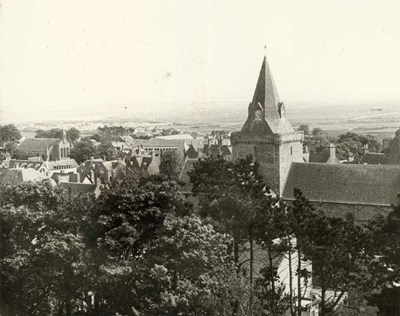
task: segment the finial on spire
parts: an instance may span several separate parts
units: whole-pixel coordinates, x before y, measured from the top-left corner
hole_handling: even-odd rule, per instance
[[[264,45],[264,55],[266,56],[267,45]]]

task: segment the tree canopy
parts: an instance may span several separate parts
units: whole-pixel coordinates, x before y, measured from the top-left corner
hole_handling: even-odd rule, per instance
[[[10,142],[17,141],[22,137],[20,131],[12,124],[7,124],[9,125],[4,125],[0,126],[0,142]]]

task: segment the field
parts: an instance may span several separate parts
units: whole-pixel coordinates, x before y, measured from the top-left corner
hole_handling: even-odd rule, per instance
[[[175,128],[184,132],[197,132],[202,135],[213,130],[221,130],[236,131],[241,129],[247,117],[247,105],[238,103],[222,104],[214,104],[171,105],[167,107],[149,107],[142,111],[135,111],[134,107],[122,107],[116,106],[99,108],[96,117],[82,114],[77,118],[71,118],[67,120],[40,122],[24,122],[17,124],[26,136],[33,136],[36,129],[63,128],[69,128],[73,126],[81,130],[83,135],[90,135],[101,125],[120,125],[132,127],[152,128],[156,127]],[[383,105],[379,111],[373,110],[371,105],[303,106],[288,106],[286,110],[287,116],[294,127],[304,124],[310,125],[310,129],[318,127],[332,135],[338,135],[350,131],[362,134],[369,134],[381,139],[387,137],[393,137],[396,130],[400,128],[400,105]],[[109,115],[111,107],[113,111],[114,115]]]

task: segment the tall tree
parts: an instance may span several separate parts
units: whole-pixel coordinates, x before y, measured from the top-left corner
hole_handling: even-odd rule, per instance
[[[12,124],[8,124],[10,125],[4,125],[0,126],[0,141],[3,142],[10,142],[17,141],[22,137],[20,131]]]
[[[183,162],[177,151],[169,151],[167,152],[163,152],[162,156],[161,154],[161,159],[159,168],[160,170],[160,174],[164,175],[165,176],[170,180],[174,179],[178,179],[180,170],[181,170]]]
[[[79,164],[91,158],[96,156],[96,150],[92,142],[88,140],[83,140],[80,142],[76,143],[70,152],[70,156],[71,158],[76,160],[78,164]]]
[[[194,166],[193,170],[188,173],[193,184],[193,192],[199,196],[201,210],[200,213],[203,217],[210,217],[214,221],[214,225],[222,232],[230,234],[233,238],[232,248],[238,274],[242,269],[244,264],[240,262],[241,251],[240,247],[249,246],[249,282],[252,287],[254,279],[254,242],[255,238],[254,233],[255,213],[256,205],[263,199],[265,192],[265,185],[261,177],[258,172],[258,163],[253,161],[250,156],[245,159],[239,160],[234,163],[227,161],[222,158],[210,158],[198,161]],[[253,306],[253,299],[252,292],[250,292],[250,313]]]
[[[400,204],[392,208],[394,209],[384,218],[376,218],[370,221],[368,227],[370,234],[370,243],[371,247],[367,248],[366,254],[369,260],[368,265],[368,273],[364,279],[369,282],[364,282],[364,286],[361,290],[370,305],[378,307],[380,312],[379,315],[386,316],[396,314],[400,307],[400,289],[399,285],[400,281]],[[376,289],[371,292],[370,289]]]

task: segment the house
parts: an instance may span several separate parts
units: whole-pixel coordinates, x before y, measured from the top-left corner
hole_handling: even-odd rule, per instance
[[[105,161],[101,159],[92,159],[86,161],[79,166],[77,170],[80,176],[80,181],[81,183],[85,181],[86,178],[91,184],[96,183],[97,179],[100,179],[101,183],[109,183],[107,182],[122,180],[126,175],[126,163],[121,159],[110,161]]]
[[[161,161],[159,156],[156,157],[154,153],[152,154],[149,153],[141,147],[136,147],[138,148],[132,150],[125,156],[125,160],[127,167],[127,169],[133,177],[140,177],[150,175],[156,175],[160,173],[159,167]]]
[[[166,139],[152,138],[147,140],[143,139],[135,139],[134,143],[132,148],[140,147],[150,154],[154,154],[156,157],[161,156],[163,152],[168,151],[176,151],[183,156],[185,152],[187,144],[185,140],[175,139]]]
[[[295,132],[285,113],[286,108],[279,98],[266,57],[264,57],[253,99],[249,106],[247,119],[241,131],[232,133],[231,138],[234,161],[249,155],[259,162],[261,174],[274,193],[290,203],[293,199],[293,191],[295,187],[301,189],[306,197],[322,212],[329,216],[336,216],[359,222],[363,222],[375,216],[388,214],[391,210],[391,204],[397,202],[397,197],[400,190],[400,131],[397,132],[389,151],[388,162],[394,165],[372,164],[337,164],[334,153],[334,146],[330,146],[330,153],[325,163],[303,162],[303,132]]]
[[[27,181],[38,182],[44,180],[45,178],[40,172],[36,170],[31,168],[26,168],[28,169],[0,169],[0,185],[17,185],[23,182],[29,182]]]
[[[54,138],[27,138],[16,148],[15,155],[20,158],[41,157],[45,161],[56,161],[65,159],[69,158],[71,147],[70,141],[67,141],[65,131],[63,131],[63,135],[62,139]]]

